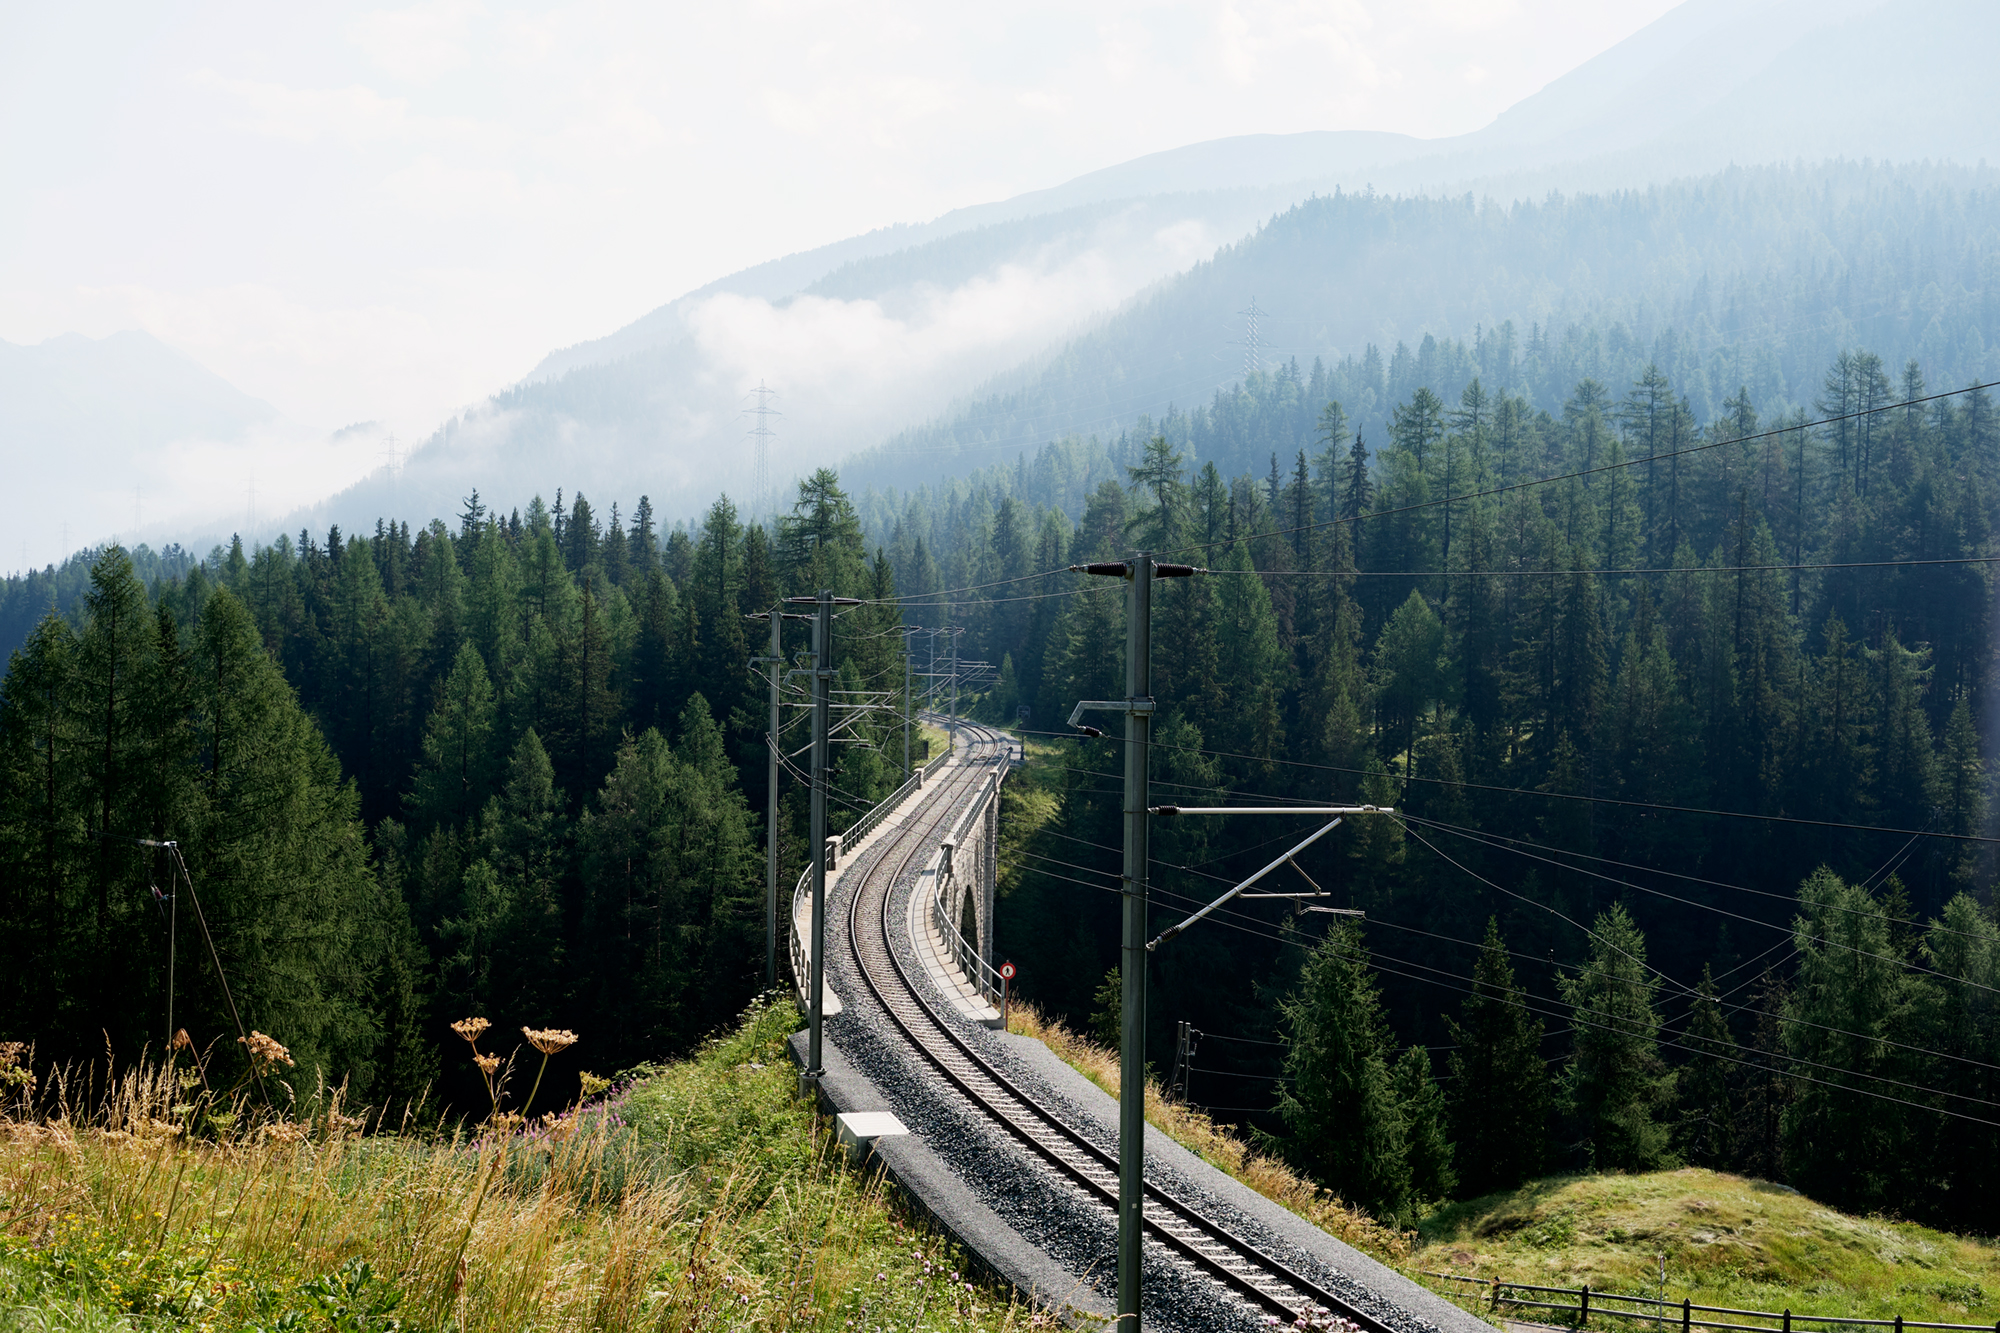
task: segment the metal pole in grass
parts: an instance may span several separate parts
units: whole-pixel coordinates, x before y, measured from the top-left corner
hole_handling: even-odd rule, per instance
[[[183,883],[189,888],[197,913],[197,918],[234,1023],[239,1033],[239,1040],[248,1049],[248,1034],[243,1024],[211,933],[207,925],[203,908],[177,841],[140,838],[136,842],[141,846],[165,849],[170,855]],[[263,1080],[259,1063],[253,1051],[251,1055],[251,1071],[268,1106],[270,1099]]]
[[[171,863],[169,869],[169,893],[162,894],[154,880],[153,869],[149,862],[149,885],[155,900],[169,926],[169,944],[166,980],[166,1034],[167,1050],[171,1053],[174,1048],[173,1041],[175,1030],[174,1017],[177,929],[177,893],[175,889],[175,871]]]

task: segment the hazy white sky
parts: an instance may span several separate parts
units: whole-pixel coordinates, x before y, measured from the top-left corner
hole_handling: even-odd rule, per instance
[[[103,4],[0,0],[0,339],[31,343],[65,331],[148,330],[315,431],[380,418],[408,439],[527,370],[549,349],[603,334],[690,288],[751,263],[863,231],[1033,189],[1148,152],[1238,133],[1367,127],[1431,136],[1466,132],[1671,8],[1674,0],[1363,0],[965,5],[866,0],[849,3],[429,3],[406,8],[219,2]]]

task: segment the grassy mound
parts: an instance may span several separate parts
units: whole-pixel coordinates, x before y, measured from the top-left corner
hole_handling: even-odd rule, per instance
[[[1660,1257],[1665,1256],[1665,1297],[1675,1301],[1794,1313],[1993,1325],[2000,1316],[2000,1246],[1895,1220],[1844,1215],[1781,1185],[1693,1168],[1648,1174],[1557,1177],[1531,1183],[1518,1190],[1452,1205],[1426,1219],[1408,1266],[1430,1271],[1660,1297]],[[1643,1326],[1634,1321],[1610,1319],[1604,1327]]]
[[[688,1061],[646,1072],[610,1100],[530,1133],[442,1139],[352,1132],[352,1121],[283,1124],[223,1139],[191,1137],[149,1103],[139,1074],[89,1116],[0,1121],[0,1328],[308,1330],[683,1330],[1012,1329],[1039,1323],[999,1294],[968,1281],[958,1255],[901,1214],[876,1178],[853,1171],[812,1109],[796,1101],[783,1041],[794,1025],[789,1007],[766,1007]]]

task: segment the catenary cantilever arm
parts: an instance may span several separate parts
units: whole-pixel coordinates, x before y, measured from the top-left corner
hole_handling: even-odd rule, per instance
[[[1281,815],[1304,814],[1308,815],[1395,814],[1394,808],[1369,805],[1262,807],[1188,807],[1173,805],[1149,807],[1149,814],[1165,817],[1203,815],[1249,814],[1254,815]]]
[[[1217,910],[1255,883],[1287,862],[1339,826],[1342,820],[1336,817],[1254,874],[1236,885],[1209,904],[1177,924],[1168,928],[1146,946],[1151,951]]]

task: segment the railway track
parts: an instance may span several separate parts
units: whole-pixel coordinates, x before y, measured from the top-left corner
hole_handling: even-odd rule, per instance
[[[991,729],[962,723],[957,726],[973,738],[974,762],[954,765],[922,817],[907,822],[856,887],[847,910],[847,932],[855,963],[871,994],[918,1057],[952,1084],[979,1113],[1056,1171],[1078,1194],[1114,1216],[1118,1193],[1118,1159],[1078,1131],[997,1068],[958,1033],[952,1020],[939,1013],[892,947],[891,895],[939,827],[955,816],[964,797],[977,791],[989,762],[1005,762],[1007,742]],[[1373,1333],[1393,1333],[1381,1320],[1260,1249],[1190,1203],[1148,1183],[1143,1210],[1146,1235],[1259,1310],[1290,1319],[1331,1313]]]

